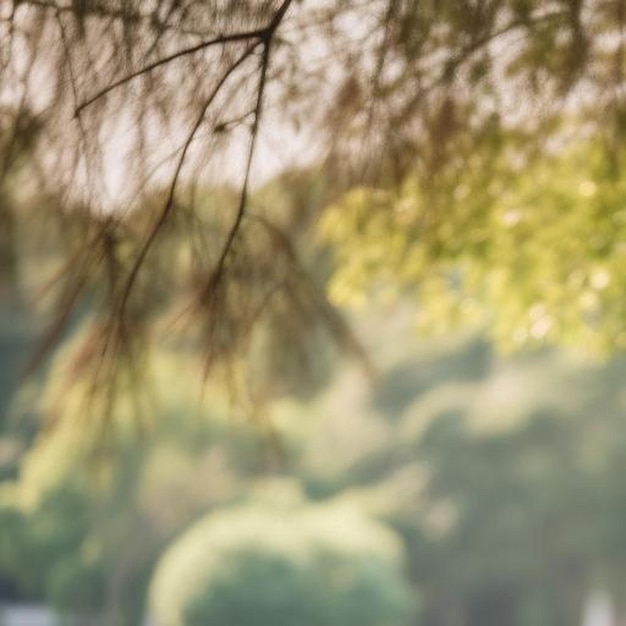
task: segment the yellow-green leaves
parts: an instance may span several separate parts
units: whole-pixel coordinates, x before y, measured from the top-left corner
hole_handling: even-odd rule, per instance
[[[355,189],[327,210],[319,228],[323,240],[334,245],[337,267],[330,286],[332,298],[339,303],[361,303],[376,294],[412,290],[420,303],[419,326],[427,330],[444,330],[457,325],[487,324],[500,346],[510,348],[553,341],[572,345],[589,352],[606,353],[626,347],[626,205],[626,180],[617,175],[614,161],[621,155],[609,154],[597,141],[564,147],[552,154],[530,154],[517,151],[514,138],[505,138],[495,150],[493,142],[477,144],[443,169],[434,180],[410,178],[399,190]]]

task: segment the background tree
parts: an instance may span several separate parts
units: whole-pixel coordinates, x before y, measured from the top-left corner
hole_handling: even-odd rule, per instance
[[[313,506],[327,507],[334,526],[328,537],[342,554],[353,533],[338,532],[334,511],[344,511],[394,530],[402,546],[411,593],[419,598],[421,624],[447,626],[462,617],[470,625],[550,626],[580,622],[583,600],[596,587],[608,591],[621,612],[624,532],[621,469],[623,462],[623,358],[602,366],[585,364],[551,349],[504,359],[483,337],[460,337],[440,343],[410,336],[411,309],[380,317],[377,325],[368,318],[369,340],[384,347],[384,373],[377,388],[364,386],[355,367],[341,367],[323,392],[302,400],[286,396],[272,406],[271,416],[283,450],[281,464],[268,464],[263,436],[249,427],[253,412],[235,418],[214,380],[205,387],[210,402],[200,407],[195,400],[194,363],[185,350],[161,355],[152,415],[143,414],[152,434],[137,441],[131,407],[119,419],[105,449],[117,463],[94,463],[90,433],[99,433],[98,422],[82,411],[78,386],[64,393],[64,406],[73,418],[14,455],[13,479],[4,481],[0,493],[0,572],[8,597],[45,600],[68,612],[100,612],[125,624],[137,623],[157,561],[195,521],[208,516],[202,527],[223,514],[228,533],[240,520],[245,529],[228,536],[238,546],[243,537],[259,541],[289,514],[304,520]],[[224,576],[239,590],[248,578],[231,578],[211,560],[212,550],[202,552],[191,539],[182,557],[201,579]],[[20,438],[14,424],[6,423],[0,443],[0,450]],[[63,384],[63,377],[51,376],[49,384]]]
[[[370,625],[408,623],[412,609],[407,586],[400,575],[398,544],[390,531],[347,510],[329,507],[273,507],[269,510],[258,506],[245,509],[235,509],[202,519],[170,547],[157,567],[151,592],[154,617],[165,625],[198,625],[210,621],[214,623],[273,624],[279,621],[305,625],[315,623],[331,625],[357,621]],[[345,534],[337,536],[336,528],[340,526]]]

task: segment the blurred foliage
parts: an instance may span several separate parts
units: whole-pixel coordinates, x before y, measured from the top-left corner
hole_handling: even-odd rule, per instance
[[[398,393],[395,413],[386,407],[378,414],[376,397],[398,384],[392,374],[372,400],[354,403],[360,416],[352,424],[333,401],[327,405],[325,427],[309,441],[303,476],[307,491],[320,497],[333,497],[357,505],[395,527],[407,545],[412,580],[422,595],[422,623],[439,626],[459,621],[478,626],[494,624],[565,626],[581,621],[583,600],[594,585],[607,585],[622,613],[621,556],[626,536],[615,531],[622,517],[619,490],[615,491],[616,464],[622,462],[623,418],[626,408],[622,382],[626,371],[623,360],[595,368],[546,350],[504,360],[492,354],[480,356],[482,342],[471,342],[450,352],[405,365],[407,378],[413,379],[417,393],[411,404]],[[426,388],[420,388],[420,381],[447,360],[456,365],[442,369]],[[615,558],[608,557],[606,541],[614,542]],[[609,537],[606,524],[614,531]]]
[[[25,0],[0,6],[2,101],[0,120],[0,589],[16,598],[44,600],[69,613],[103,613],[108,624],[136,625],[143,614],[155,566],[171,542],[155,584],[174,587],[152,593],[156,612],[173,597],[176,622],[232,619],[231,610],[265,603],[273,621],[305,620],[378,624],[405,607],[395,556],[376,555],[377,573],[368,569],[369,550],[386,544],[392,528],[400,539],[423,626],[569,626],[580,621],[581,601],[593,587],[605,586],[625,615],[624,416],[625,277],[623,35],[626,13],[621,2],[512,0],[443,2],[154,2],[48,2]],[[225,167],[247,139],[251,164],[262,107],[286,150],[286,125],[305,126],[314,166],[285,173],[255,191],[227,185]],[[251,508],[265,486],[264,474],[290,475],[305,497],[290,508]],[[343,600],[324,585],[318,551],[343,578],[347,555],[359,566]],[[426,347],[413,335],[415,325],[432,333],[462,326],[489,334]],[[41,337],[26,370],[42,372],[16,395],[14,386],[33,332]],[[551,342],[614,358],[592,366],[544,347]],[[337,347],[354,356],[377,385],[369,389],[354,367],[337,368]],[[334,302],[367,304],[354,318],[356,334],[327,298],[327,285]],[[176,591],[178,558],[202,588]],[[491,345],[542,348],[507,360],[495,355]],[[358,511],[347,534],[332,530],[343,507]],[[400,324],[390,310],[409,295],[417,305]],[[362,344],[384,352],[377,377]],[[368,545],[351,545],[365,528],[377,528]],[[244,40],[249,42],[250,63],[233,61]],[[208,379],[202,403],[191,383]],[[279,591],[298,603],[269,603]],[[223,46],[211,43],[215,37],[242,37]],[[243,397],[234,416],[228,395]],[[373,301],[386,307],[376,322]],[[322,246],[310,234],[318,221]],[[238,604],[244,588],[250,604]]]
[[[203,624],[239,624],[243,626],[281,624],[307,625],[324,624],[331,626],[354,623],[376,626],[408,623],[410,605],[408,589],[399,572],[400,544],[390,531],[349,510],[333,507],[311,507],[301,502],[296,508],[247,506],[212,515],[196,524],[169,548],[158,565],[151,591],[154,618],[164,626],[199,626]]]
[[[103,614],[110,623],[138,624],[143,614],[146,591],[155,560],[165,544],[200,513],[238,498],[249,478],[263,469],[265,452],[260,435],[249,425],[228,418],[228,404],[223,393],[213,393],[209,410],[198,394],[196,363],[179,351],[177,359],[165,349],[151,365],[154,371],[152,392],[124,393],[115,404],[107,423],[89,419],[89,411],[98,410],[86,379],[69,387],[64,369],[72,365],[65,356],[75,351],[71,341],[52,364],[44,392],[36,385],[27,394],[38,395],[39,432],[35,438],[20,436],[19,401],[16,407],[18,414],[2,422],[0,445],[20,442],[7,473],[11,479],[0,484],[0,589],[5,580],[16,596],[46,601],[62,611],[77,614]],[[198,473],[212,476],[200,487]],[[21,404],[33,406],[28,398]]]
[[[398,190],[355,188],[327,210],[320,225],[322,239],[333,244],[337,267],[330,285],[331,296],[337,303],[366,303],[370,297],[393,298],[408,291],[414,295],[419,306],[417,325],[423,330],[442,333],[454,326],[485,326],[499,345],[509,349],[555,342],[602,355],[618,352],[626,346],[624,262],[626,233],[626,215],[623,210],[626,188],[621,169],[624,158],[623,150],[614,151],[601,139],[563,139],[557,149],[534,150],[524,134],[494,127],[458,146],[455,153],[428,183],[410,175]]]
[[[552,349],[501,357],[482,336],[423,342],[413,333],[414,308],[396,308],[373,323],[372,312],[356,323],[368,327],[368,341],[381,346],[381,369],[378,385],[369,388],[355,365],[338,368],[333,385],[303,402],[285,396],[262,416],[239,405],[241,419],[234,417],[223,393],[209,384],[201,403],[194,380],[195,364],[179,346],[152,355],[154,423],[143,439],[123,402],[113,415],[121,425],[108,440],[108,456],[95,457],[92,436],[77,437],[75,427],[54,428],[19,456],[19,480],[3,482],[0,495],[0,581],[15,597],[44,599],[71,613],[103,613],[108,620],[134,625],[144,611],[151,579],[160,563],[150,598],[156,614],[175,610],[182,623],[206,623],[195,612],[216,616],[272,598],[274,591],[304,598],[288,605],[278,600],[267,609],[305,619],[303,610],[335,623],[330,607],[339,613],[353,609],[319,598],[336,590],[325,588],[317,573],[317,545],[360,563],[363,549],[395,554],[403,552],[412,597],[419,598],[420,621],[425,626],[447,626],[455,618],[471,626],[570,626],[579,621],[584,597],[599,585],[610,592],[620,612],[626,608],[620,587],[625,565],[626,526],[621,477],[625,458],[623,379],[626,365],[619,359],[593,365]],[[356,574],[368,600],[398,607],[397,558],[369,579],[366,566]],[[370,527],[392,529],[397,535],[391,553],[387,541],[360,534]],[[67,419],[71,427],[87,406],[66,394]],[[51,379],[41,412],[51,412],[55,379]],[[270,427],[280,443],[280,457],[263,434]],[[179,561],[203,591],[175,572]],[[2,439],[13,437],[12,422],[5,422]]]

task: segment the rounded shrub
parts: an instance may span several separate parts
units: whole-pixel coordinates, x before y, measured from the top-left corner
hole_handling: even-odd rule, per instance
[[[413,604],[407,584],[401,573],[401,546],[392,531],[352,511],[333,506],[311,506],[288,510],[246,506],[209,516],[201,520],[170,547],[160,561],[151,586],[150,601],[152,615],[158,626],[402,626],[411,618]]]

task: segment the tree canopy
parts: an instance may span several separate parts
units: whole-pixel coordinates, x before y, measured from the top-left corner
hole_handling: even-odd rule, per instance
[[[622,208],[624,8],[618,0],[502,0],[342,2],[214,0],[79,0],[22,0],[3,3],[0,17],[2,101],[2,281],[10,291],[18,285],[29,301],[36,299],[47,323],[31,365],[38,366],[77,321],[88,317],[91,326],[75,359],[74,374],[91,371],[94,390],[117,380],[125,363],[130,381],[146,346],[169,332],[202,348],[207,373],[216,363],[233,362],[282,335],[300,341],[306,328],[318,326],[365,362],[362,348],[324,291],[328,273],[336,268],[330,291],[335,302],[376,289],[416,289],[428,326],[447,325],[454,319],[487,323],[504,345],[555,339],[605,353],[624,347],[624,217]],[[283,175],[264,194],[257,184],[271,158],[307,169],[300,179]],[[321,214],[322,245],[314,248],[310,235]]]

